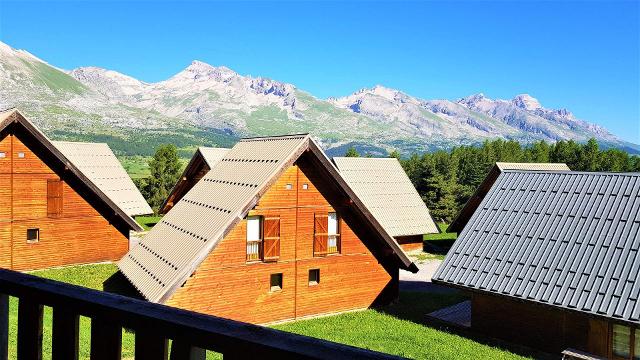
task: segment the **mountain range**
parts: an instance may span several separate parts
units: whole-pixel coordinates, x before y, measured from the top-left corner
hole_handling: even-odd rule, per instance
[[[58,139],[106,141],[120,154],[149,154],[155,145],[169,141],[186,150],[198,145],[229,146],[241,136],[270,135],[309,132],[331,153],[340,153],[349,145],[373,153],[384,153],[394,148],[406,153],[476,143],[486,139],[501,138],[522,141],[573,139],[581,142],[594,137],[606,146],[614,146],[633,152],[640,150],[638,146],[621,140],[602,127],[579,119],[566,109],[546,109],[531,95],[521,94],[509,100],[490,99],[481,93],[456,100],[425,100],[382,86],[360,90],[348,96],[325,99],[319,99],[291,84],[261,77],[243,76],[224,66],[215,67],[200,61],[194,61],[182,71],[164,81],[147,83],[115,71],[96,67],[83,67],[67,71],[51,65],[26,51],[14,49],[0,42],[0,108],[15,106],[23,111],[49,135]]]

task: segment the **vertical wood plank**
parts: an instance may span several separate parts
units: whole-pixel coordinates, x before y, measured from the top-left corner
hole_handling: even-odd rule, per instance
[[[135,334],[135,360],[168,360],[168,340],[149,331],[138,330]]]
[[[68,309],[60,308],[53,308],[53,315],[52,348],[52,360],[77,360],[79,352],[79,315],[75,314]]]
[[[9,322],[9,296],[4,294],[0,294],[0,360],[8,360],[8,336],[9,328],[8,326]]]
[[[22,360],[42,360],[43,317],[43,305],[24,298],[19,299],[18,322],[17,357]]]
[[[93,360],[121,360],[122,344],[122,328],[106,320],[98,318],[92,318],[91,323],[91,345],[90,358]]]
[[[171,355],[170,360],[206,360],[206,351],[203,349],[189,345],[190,344],[177,340],[173,340],[171,348]]]

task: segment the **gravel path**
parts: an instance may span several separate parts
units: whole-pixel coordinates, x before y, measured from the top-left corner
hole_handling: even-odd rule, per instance
[[[416,291],[423,292],[446,293],[456,292],[457,290],[431,283],[431,279],[438,267],[442,262],[442,260],[435,259],[423,260],[418,260],[416,257],[412,256],[419,270],[416,274],[407,271],[401,270],[399,275],[400,285],[400,291]]]

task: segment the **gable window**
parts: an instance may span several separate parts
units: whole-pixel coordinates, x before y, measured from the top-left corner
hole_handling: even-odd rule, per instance
[[[47,216],[51,218],[58,218],[62,216],[63,206],[63,183],[61,180],[49,179],[47,181]]]
[[[309,184],[305,183],[302,185],[302,189],[304,190],[308,190],[308,185]]]
[[[0,152],[0,158],[6,158],[6,153],[4,152]]]
[[[318,269],[310,269],[309,272],[309,286],[311,286],[318,285],[320,281],[320,270]]]
[[[281,273],[277,273],[275,274],[271,274],[270,277],[270,291],[273,292],[282,290],[283,286],[283,274]]]
[[[27,229],[26,237],[27,243],[35,243],[39,242],[39,228],[29,228],[31,229]]]
[[[256,261],[261,260],[262,256],[262,216],[248,216],[247,219],[247,261]]]
[[[18,152],[18,158],[25,158],[25,153],[23,152]]]
[[[287,183],[285,187],[287,191],[288,190],[292,190],[293,189],[293,185],[291,183]]]
[[[612,324],[612,336],[611,340],[612,346],[612,354],[615,359],[631,359],[636,360],[640,359],[640,330],[625,325],[617,324]]]
[[[314,230],[314,244],[313,248],[314,252],[314,256],[326,256],[326,255],[340,252],[339,218],[335,212],[331,212],[327,213],[315,213]]]

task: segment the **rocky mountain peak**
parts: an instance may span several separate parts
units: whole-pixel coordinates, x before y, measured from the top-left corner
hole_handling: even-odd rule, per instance
[[[511,100],[513,105],[519,108],[526,110],[533,111],[537,109],[541,109],[542,107],[540,103],[537,99],[533,97],[528,94],[520,94],[516,96]]]

